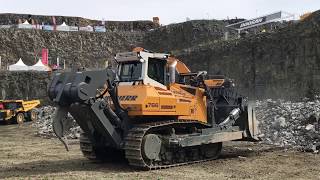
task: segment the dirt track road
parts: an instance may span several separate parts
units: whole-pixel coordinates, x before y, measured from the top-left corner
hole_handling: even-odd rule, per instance
[[[303,153],[291,151],[287,152],[283,150],[264,145],[246,143],[227,144],[220,159],[213,161],[168,169],[152,171],[137,171],[132,169],[124,162],[117,163],[117,162],[101,164],[91,162],[83,158],[77,143],[71,145],[71,152],[66,152],[60,142],[56,139],[45,139],[35,136],[35,130],[28,123],[20,127],[14,125],[0,126],[0,179],[6,178],[11,179],[86,179],[90,178],[95,179],[298,179],[320,179],[320,155],[316,155],[309,153]]]

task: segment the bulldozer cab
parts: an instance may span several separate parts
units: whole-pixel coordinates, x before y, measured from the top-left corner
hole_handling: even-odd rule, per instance
[[[143,84],[147,84],[162,88],[166,90],[169,83],[169,75],[167,74],[168,68],[167,62],[168,54],[150,53],[141,51],[143,52],[136,53],[138,52],[118,53],[115,59],[118,63],[118,77],[119,85],[124,84],[129,84],[142,82]]]
[[[119,85],[124,84],[130,84],[140,82],[149,85],[162,88],[167,90],[170,88],[169,85],[175,83],[186,85],[194,86],[197,84],[191,83],[192,80],[197,81],[196,77],[200,75],[205,74],[206,76],[206,72],[204,71],[192,73],[186,65],[178,59],[175,58],[169,55],[171,54],[159,53],[153,53],[148,51],[142,50],[143,51],[134,52],[118,53],[115,58],[118,64],[118,77]],[[221,79],[217,81],[206,81],[207,84],[221,85],[223,82],[219,84],[216,82],[221,82]]]

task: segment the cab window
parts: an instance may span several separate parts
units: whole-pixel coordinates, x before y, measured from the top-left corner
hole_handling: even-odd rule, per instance
[[[123,64],[121,65],[119,77],[120,77],[120,81],[124,81],[129,82],[142,79],[141,78],[142,72],[142,64],[140,63],[135,62],[133,63],[129,63]]]
[[[162,84],[165,84],[165,69],[166,61],[164,60],[159,59],[149,58],[148,63],[148,77]]]

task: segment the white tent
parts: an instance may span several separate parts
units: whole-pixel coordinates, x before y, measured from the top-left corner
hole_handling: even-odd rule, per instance
[[[29,22],[26,20],[23,24],[25,25],[29,25]]]
[[[57,28],[57,31],[70,31],[70,27],[67,25],[66,24],[64,21],[61,25],[57,26],[56,30]]]
[[[51,68],[47,66],[42,63],[41,59],[39,59],[37,63],[34,65],[30,67],[29,66],[29,70],[38,71],[51,71]]]
[[[32,29],[32,25],[30,24],[29,23],[27,20],[23,23],[22,24],[18,24],[18,28],[23,29]]]
[[[18,62],[14,64],[9,66],[9,71],[27,71],[29,70],[29,66],[25,65],[21,58],[20,58]]]

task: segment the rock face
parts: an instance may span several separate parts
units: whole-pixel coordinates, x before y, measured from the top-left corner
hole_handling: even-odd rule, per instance
[[[51,75],[45,72],[18,72],[0,71],[0,99],[25,99],[29,100],[36,99],[40,99],[42,104],[45,104],[49,102],[48,100],[47,93],[47,87],[50,80]]]
[[[55,64],[58,57],[60,58],[60,65],[62,66],[65,60],[67,69],[74,65],[80,65],[91,68],[103,68],[106,60],[111,60],[116,53],[120,51],[125,51],[129,50],[131,45],[139,42],[141,34],[138,32],[109,32],[105,33],[87,32],[48,32],[40,30],[5,29],[0,29],[0,54],[2,58],[2,65],[7,66],[16,62],[20,57],[28,65],[32,65],[36,63],[37,59],[41,57],[41,48],[49,48],[49,64]],[[37,52],[38,58],[34,57]]]
[[[320,12],[319,10],[305,21],[290,25],[273,33],[267,33],[232,41],[222,41],[218,43],[213,42],[184,49],[177,52],[178,57],[184,60],[193,70],[206,70],[211,74],[223,74],[234,79],[241,91],[248,95],[263,99],[268,97],[279,98],[294,99],[298,97],[305,97],[320,91]]]
[[[223,40],[225,32],[230,31],[225,27],[227,24],[221,21],[211,20],[193,20],[195,21],[190,21],[182,23],[165,26],[158,28],[148,32],[147,33],[143,40],[143,45],[147,48],[156,52],[170,52],[187,48],[204,43],[205,43],[209,40],[214,42]],[[235,33],[230,32],[229,32],[231,37]]]
[[[264,143],[271,144],[288,148],[292,148],[304,151],[310,151],[317,152],[320,148],[320,133],[319,129],[320,121],[319,117],[320,113],[320,97],[318,100],[312,101],[292,102],[288,101],[280,100],[275,101],[270,99],[262,101],[257,101],[257,118],[259,121],[259,128],[261,132],[261,137]]]

